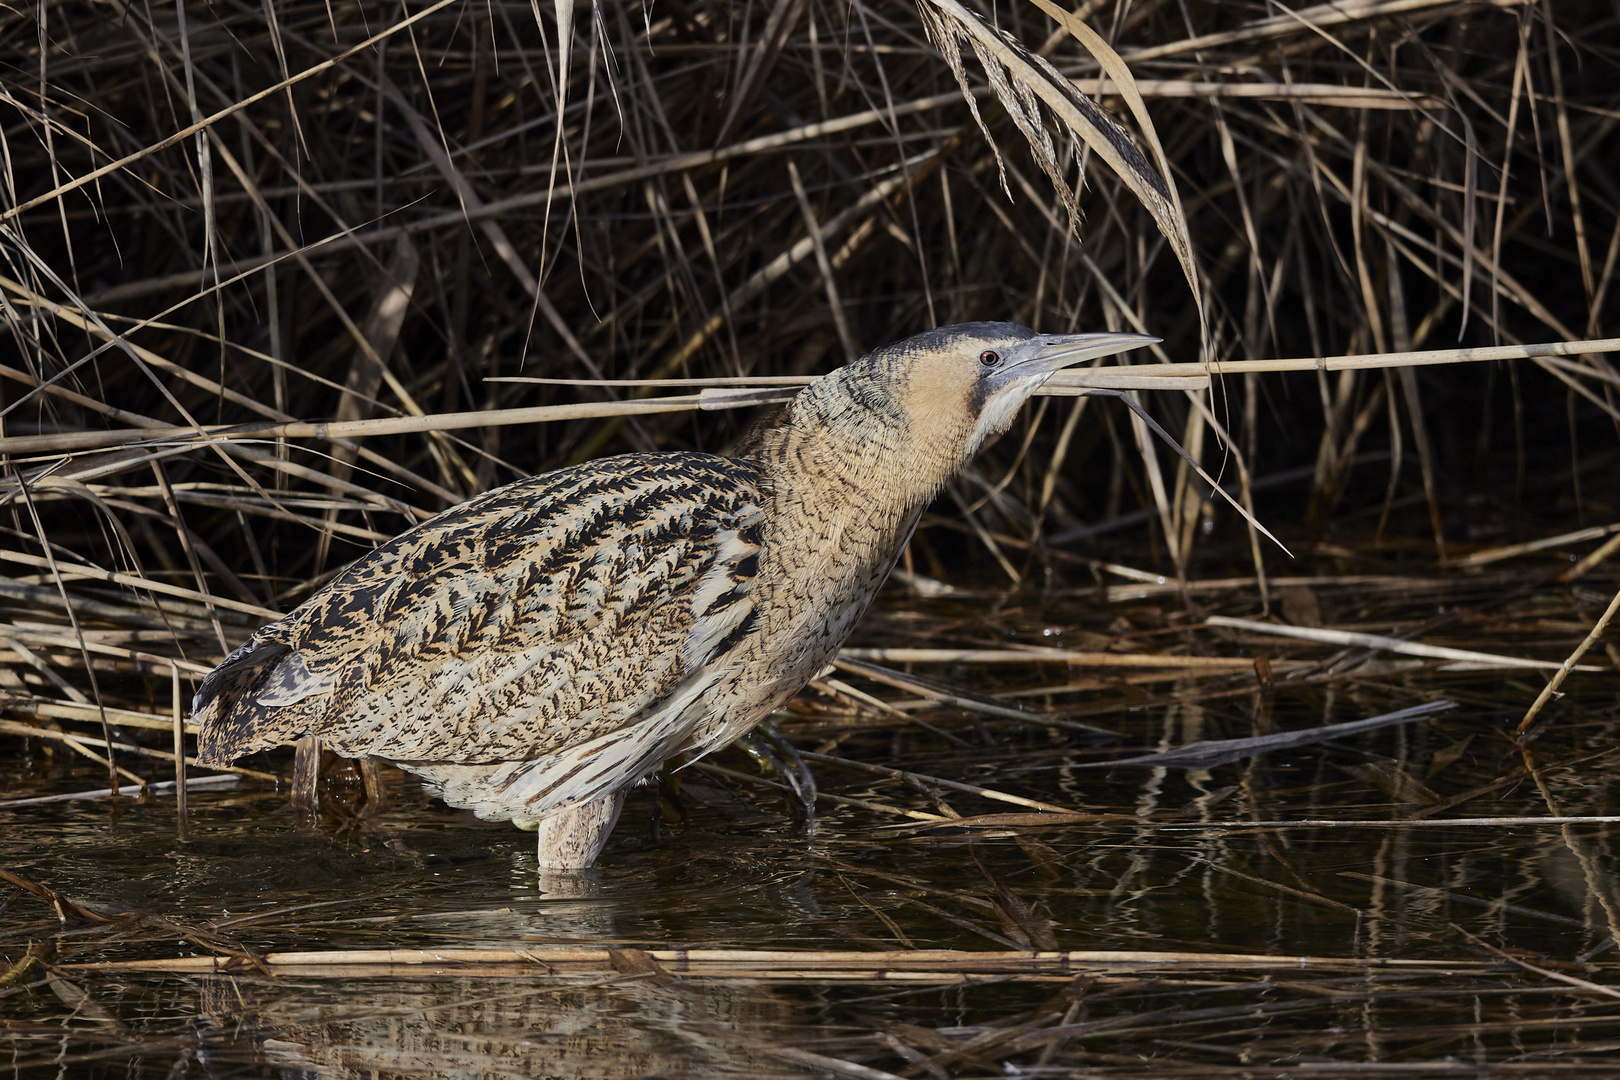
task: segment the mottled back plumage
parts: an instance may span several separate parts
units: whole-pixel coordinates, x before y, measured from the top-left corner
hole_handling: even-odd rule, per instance
[[[295,612],[258,632],[205,680],[194,702],[205,760],[223,761],[314,731],[344,755],[467,762],[529,758],[624,727],[706,663],[750,616],[762,521],[758,470],[746,463],[700,454],[669,453],[606,458],[492,490],[395,538],[352,565]]]
[[[835,654],[893,566],[925,505],[1057,366],[1139,344],[1131,335],[1038,336],[1017,324],[979,323],[939,329],[875,352],[810,384],[734,458],[692,453],[647,453],[608,458],[509,484],[433,518],[362,557],[290,615],[260,630],[204,680],[194,701],[202,762],[215,764],[311,733],[342,755],[386,758],[420,775],[431,791],[482,816],[539,826],[542,865],[589,866],[616,819],[624,791],[677,752],[704,753],[737,737],[816,676]]]

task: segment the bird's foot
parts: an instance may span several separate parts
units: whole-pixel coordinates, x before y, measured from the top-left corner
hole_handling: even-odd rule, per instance
[[[794,797],[789,803],[795,819],[803,824],[808,832],[813,834],[815,828],[817,787],[813,773],[794,745],[783,736],[769,720],[762,720],[738,742],[739,747],[752,756],[763,771],[779,776],[788,783]]]

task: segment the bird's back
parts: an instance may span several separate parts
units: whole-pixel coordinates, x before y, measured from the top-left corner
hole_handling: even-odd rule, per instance
[[[752,614],[763,523],[759,469],[748,462],[700,454],[658,453],[608,458],[531,478],[482,495],[397,537],[360,559],[289,616],[263,629],[204,680],[194,703],[203,761],[220,763],[309,732],[345,755],[468,763],[524,760],[556,752],[635,723],[739,638]]]

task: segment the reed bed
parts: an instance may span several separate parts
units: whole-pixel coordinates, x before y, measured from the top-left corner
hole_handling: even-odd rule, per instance
[[[1534,522],[1560,500],[1604,514],[1602,445],[1617,416],[1604,320],[1617,250],[1608,54],[1558,36],[1582,11],[1508,3],[1319,5],[1286,17],[1233,5],[978,9],[951,1],[844,11],[786,0],[773,6],[595,7],[435,4],[401,12],[361,4],[174,10],[49,5],[0,17],[13,72],[8,92],[3,311],[13,359],[0,367],[9,600],[30,625],[9,638],[20,681],[102,707],[157,698],[171,669],[187,684],[258,621],[286,610],[364,547],[483,488],[595,454],[659,447],[725,448],[765,398],[713,384],[790,386],[873,346],[936,323],[1002,317],[1053,330],[1106,327],[1156,332],[1155,364],[1070,373],[1053,392],[1128,391],[1246,506],[1267,477],[1308,467],[1308,480],[1260,503],[1270,527],[1316,536],[1352,506],[1380,506],[1376,541],[1426,518],[1439,566],[1480,564],[1479,537],[1558,544]],[[1183,593],[1246,562],[1269,611],[1269,577],[1289,564],[1113,399],[1044,402],[942,502],[943,521],[923,542],[1020,583],[1035,565],[1060,569],[1081,532],[1095,558],[1108,523],[1138,515],[1116,540]],[[1557,493],[1525,480],[1551,467],[1568,472]]]
[[[802,382],[881,344],[945,322],[1012,318],[1042,330],[1131,329],[1165,339],[1135,363],[1068,372],[938,501],[852,647],[765,732],[638,803],[654,837],[693,814],[744,829],[788,828],[789,811],[830,824],[815,845],[771,848],[776,876],[812,881],[836,950],[794,938],[802,910],[786,902],[756,931],[696,878],[683,902],[649,894],[632,928],[593,923],[586,889],[566,931],[459,908],[449,890],[370,913],[343,887],[293,887],[247,916],[214,911],[207,873],[183,897],[97,900],[85,874],[21,846],[7,856],[5,1027],[17,1073],[216,1067],[536,1075],[608,1060],[645,1074],[906,1076],[1423,1074],[1612,1075],[1614,895],[1608,839],[1620,506],[1616,503],[1620,114],[1612,4],[1357,0],[1285,10],[1259,4],[660,2],[134,4],[49,0],[0,18],[0,726],[19,837],[96,807],[179,798],[162,842],[234,867],[232,845],[186,832],[196,822],[280,820],[290,754],[259,755],[222,780],[196,775],[188,704],[198,676],[377,542],[483,489],[603,453],[726,447]],[[397,774],[380,815],[354,775],[328,760],[315,822],[339,852],[359,852],[402,892],[450,841]],[[1275,784],[1255,762],[1305,748],[1331,761],[1354,737],[1397,748]],[[1491,892],[1472,859],[1500,838],[1546,878]],[[1196,877],[1209,918],[1115,913]],[[337,976],[371,988],[362,1010],[439,1017],[389,1025],[346,1013]],[[520,1032],[563,1028],[583,1009],[605,1026],[594,1033],[538,1051]],[[1458,872],[1432,881],[1397,852],[1422,848]],[[492,1044],[450,1037],[488,1022]],[[1251,934],[1256,904],[1277,932]]]

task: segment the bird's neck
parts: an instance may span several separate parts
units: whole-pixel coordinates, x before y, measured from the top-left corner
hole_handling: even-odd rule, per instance
[[[794,399],[774,424],[759,432],[750,453],[782,494],[795,499],[837,500],[826,504],[827,511],[843,505],[849,514],[867,517],[880,529],[904,521],[907,533],[916,515],[961,467],[962,448],[942,443],[940,431],[919,431],[900,400],[874,391],[859,380],[841,377],[847,369],[842,369],[810,385]]]

